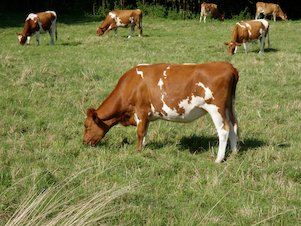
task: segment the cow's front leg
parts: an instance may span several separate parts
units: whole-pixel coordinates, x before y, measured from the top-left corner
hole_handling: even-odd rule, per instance
[[[136,114],[135,116],[135,120],[137,125],[137,139],[138,137],[137,146],[137,151],[141,151],[143,146],[145,145],[146,138],[149,122],[147,118],[148,117],[143,117],[139,118]]]
[[[116,35],[117,33],[117,28],[116,24],[111,24],[107,30],[108,33],[110,30],[114,30]]]
[[[129,38],[131,38],[132,34],[133,36],[134,30],[135,25],[131,25],[131,31],[128,37]]]
[[[36,38],[37,44],[39,47],[40,43],[40,33],[38,30],[36,33]]]

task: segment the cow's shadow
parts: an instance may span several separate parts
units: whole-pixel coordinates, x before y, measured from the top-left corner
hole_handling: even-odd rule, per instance
[[[183,137],[178,144],[180,150],[188,150],[190,153],[195,154],[199,154],[207,151],[212,147],[218,147],[218,137],[212,136],[205,136],[199,137],[201,136],[192,135],[194,136],[187,137]],[[248,138],[241,141],[238,143],[239,151],[241,153],[253,150],[266,145],[265,141],[254,138]]]

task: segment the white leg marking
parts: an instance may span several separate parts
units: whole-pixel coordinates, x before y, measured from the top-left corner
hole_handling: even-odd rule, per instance
[[[265,33],[263,30],[262,34],[260,46],[260,50],[259,53],[263,53],[264,52],[265,40]]]
[[[30,43],[30,38],[32,37],[28,36],[27,37],[27,45],[31,44]]]
[[[224,158],[227,144],[228,137],[229,135],[229,131],[225,130],[224,127],[224,120],[221,115],[218,111],[218,107],[215,105],[209,104],[205,104],[203,107],[210,115],[213,121],[217,131],[219,139],[219,145],[217,157],[215,161],[216,163],[220,163]]]
[[[247,45],[244,41],[243,45],[246,55],[247,53]]]
[[[230,145],[231,151],[235,153],[237,152],[237,148],[238,136],[237,131],[238,127],[236,122],[233,126],[233,124],[230,119],[229,114],[229,110],[226,111],[226,115],[230,128],[229,135]]]

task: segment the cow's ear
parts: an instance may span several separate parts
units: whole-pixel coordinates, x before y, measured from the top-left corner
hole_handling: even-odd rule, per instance
[[[95,109],[93,108],[89,108],[87,111],[86,115],[88,116],[86,117],[93,117],[93,115],[95,111]]]
[[[224,42],[225,45],[229,45],[229,42]]]

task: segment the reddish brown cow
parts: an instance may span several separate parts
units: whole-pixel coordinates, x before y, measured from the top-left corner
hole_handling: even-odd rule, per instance
[[[217,18],[222,21],[224,20],[224,15],[220,13],[218,9],[216,4],[210,3],[202,3],[201,5],[200,20],[201,23],[202,19],[203,19],[204,24],[206,21],[206,17],[209,15],[211,15],[211,17],[216,19]]]
[[[219,141],[219,147],[216,162],[220,162],[224,159],[228,138],[230,138],[230,144],[232,151],[237,152],[237,133],[238,127],[237,120],[234,113],[234,103],[236,86],[239,78],[237,70],[230,63],[224,62],[215,62],[204,64],[167,64],[139,65],[134,67],[125,73],[120,79],[114,90],[110,94],[96,110],[92,108],[88,109],[84,125],[85,127],[83,141],[84,144],[95,145],[103,138],[110,128],[119,123],[125,126],[132,125],[137,127],[137,135],[138,137],[137,150],[140,151],[145,143],[145,137],[147,133],[149,122],[158,119],[162,119],[177,122],[190,122],[204,115],[206,112],[210,114],[218,133]]]
[[[42,12],[34,14],[35,13],[30,13],[26,19],[25,22],[24,26],[23,31],[21,34],[17,33],[19,42],[22,46],[23,45],[27,42],[28,45],[30,41],[30,37],[35,33],[36,35],[37,45],[41,44],[40,43],[40,32],[43,32],[48,31],[50,35],[50,44],[53,45],[54,43],[54,33],[56,37],[57,40],[57,35],[56,24],[57,16],[55,12],[53,11],[45,11],[47,12]]]
[[[246,43],[252,40],[256,40],[259,39],[261,44],[259,53],[263,53],[264,51],[265,41],[266,35],[268,38],[268,48],[270,48],[269,33],[269,22],[263,19],[259,20],[242,21],[237,23],[236,24],[232,33],[232,38],[231,42],[226,42],[225,45],[228,45],[228,53],[231,54],[235,54],[237,50],[237,47],[243,44],[245,51],[246,54],[247,52],[247,47]]]
[[[138,9],[136,10],[119,10],[111,11],[107,16],[105,19],[98,28],[96,32],[97,35],[100,36],[104,34],[105,32],[109,32],[110,30],[114,30],[116,35],[117,31],[117,27],[126,27],[130,26],[131,28],[131,34],[127,37],[131,37],[132,34],[133,36],[134,31],[134,27],[137,26],[139,32],[139,36],[143,35],[142,34],[142,11]]]
[[[261,2],[257,2],[256,5],[256,12],[255,19],[257,19],[261,13],[262,14],[264,15],[264,18],[266,18],[266,16],[272,15],[275,22],[276,20],[276,18],[279,17],[284,20],[287,20],[287,16],[282,10],[278,4],[270,3]]]

